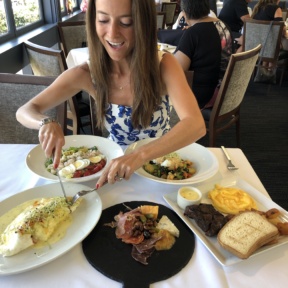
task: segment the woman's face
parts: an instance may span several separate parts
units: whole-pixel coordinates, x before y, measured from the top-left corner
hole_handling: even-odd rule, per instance
[[[105,48],[108,54],[114,61],[118,61],[122,60],[130,55],[132,50],[134,47],[134,29],[131,12],[131,0],[95,0],[96,8],[96,31],[99,38],[101,42]]]

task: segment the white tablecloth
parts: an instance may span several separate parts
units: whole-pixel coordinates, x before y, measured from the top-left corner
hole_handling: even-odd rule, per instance
[[[67,56],[66,60],[68,68],[71,68],[82,63],[87,61],[89,57],[89,55],[88,48],[86,47],[82,48],[77,48],[70,50],[70,51]]]
[[[200,241],[196,238],[195,251],[189,263],[179,273],[164,281],[153,284],[149,287],[162,288],[195,287],[199,288],[216,287],[222,288],[229,287],[253,287],[269,288],[273,287],[282,288],[287,287],[288,275],[287,271],[288,255],[288,245],[277,247],[273,251],[264,253],[235,265],[226,268],[221,266]],[[71,288],[88,287],[98,287],[121,288],[121,284],[106,277],[92,267],[86,259],[82,251],[81,244],[79,244],[64,255],[45,265],[23,273],[12,275],[0,276],[0,286],[4,288],[13,287],[42,288],[47,287],[67,287]],[[29,171],[25,164],[26,156],[33,145],[20,145],[0,144],[1,158],[1,164],[0,201],[26,189],[49,183],[50,182],[39,178]],[[107,184],[98,192],[103,203],[103,209],[115,204],[135,200],[144,200],[167,205],[163,198],[166,193],[177,191],[178,187],[174,185],[161,184],[133,175],[130,181],[122,181],[112,186]],[[246,158],[240,149],[228,149],[234,162],[240,169],[233,172],[226,170],[226,160],[221,150],[213,147],[211,151],[217,156],[220,166],[219,172],[214,177],[222,177],[239,176],[264,194],[268,195],[266,191]],[[82,183],[93,188],[96,181]]]

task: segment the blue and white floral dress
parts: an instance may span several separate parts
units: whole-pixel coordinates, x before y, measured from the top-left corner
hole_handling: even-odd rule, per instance
[[[146,138],[150,138],[159,137],[163,135],[168,132],[171,128],[170,123],[170,114],[172,110],[172,104],[169,99],[169,96],[165,95],[166,96],[162,96],[162,101],[158,108],[153,114],[149,127],[143,128],[139,128],[135,129],[132,125],[131,117],[132,115],[132,107],[110,103],[108,105],[105,115],[105,126],[109,133],[108,138],[112,140],[117,143],[124,149],[129,145],[135,142]],[[161,59],[163,55],[162,51],[159,51],[159,58]]]

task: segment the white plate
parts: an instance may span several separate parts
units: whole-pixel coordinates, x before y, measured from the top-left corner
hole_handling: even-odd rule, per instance
[[[185,160],[189,160],[193,162],[196,169],[196,173],[191,177],[186,179],[180,180],[172,180],[162,179],[152,175],[146,172],[143,168],[139,168],[135,173],[141,176],[157,182],[169,184],[181,185],[193,184],[201,182],[211,177],[216,174],[219,168],[219,164],[217,159],[212,152],[203,146],[196,143],[194,143],[176,151],[181,158]],[[148,143],[155,140],[155,138],[148,138],[134,143],[127,147],[124,154],[128,154],[139,147]]]
[[[106,156],[107,161],[106,166],[113,159],[123,155],[123,151],[121,147],[116,143],[106,138],[97,136],[87,135],[73,135],[69,136],[65,136],[65,144],[62,148],[66,149],[73,146],[74,147],[87,146],[88,148],[96,146],[102,154]],[[29,169],[34,173],[42,178],[54,181],[58,181],[58,177],[52,174],[46,170],[45,164],[46,158],[41,146],[42,145],[38,145],[29,152],[26,158],[26,164]],[[89,181],[93,179],[99,178],[103,171],[103,169],[100,171],[92,175],[84,177],[67,179],[63,178],[62,177],[63,181],[72,182],[82,182]]]
[[[196,235],[216,259],[222,266],[228,266],[244,261],[222,248],[218,242],[216,237],[210,237],[206,236],[193,219],[191,219],[183,214],[184,210],[180,208],[177,204],[177,191],[163,196],[165,200],[173,209],[178,215]],[[243,180],[239,178],[231,178],[227,179],[224,179],[216,183],[225,187],[237,187],[245,191],[253,197],[257,204],[258,210],[266,211],[272,208],[278,209],[283,215],[281,220],[288,221],[288,212],[282,208],[270,199]],[[253,253],[248,259],[255,257],[261,253],[267,252],[274,248],[288,243],[288,237],[283,236],[279,238],[278,243],[262,247]],[[209,184],[202,185],[197,187],[203,194],[202,203],[211,203],[210,199],[208,199],[208,191],[214,188],[214,184],[209,183]]]
[[[64,254],[83,240],[93,229],[99,220],[102,212],[102,202],[96,191],[84,197],[79,207],[72,213],[73,219],[71,225],[68,229],[64,238],[52,245],[37,249],[33,248],[29,248],[13,256],[7,257],[0,256],[0,275],[7,275],[19,273],[30,270],[48,263]],[[53,183],[47,185],[36,187],[22,192],[2,201],[0,205],[1,216],[13,208],[23,203],[32,199],[58,196],[62,196],[61,188],[59,183]],[[88,187],[81,184],[69,183],[63,183],[67,192],[67,196],[71,196],[83,189],[92,189]]]
[[[159,46],[160,44],[160,50],[165,50],[173,54],[175,50],[177,47],[169,44],[163,43],[158,43]]]

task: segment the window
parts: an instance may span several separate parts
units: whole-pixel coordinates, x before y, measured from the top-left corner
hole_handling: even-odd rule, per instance
[[[45,24],[53,23],[57,23],[58,16],[63,17],[73,13],[73,11],[79,10],[79,0],[0,0],[0,44],[5,42],[16,38],[26,33],[42,26]],[[61,10],[61,16],[60,13],[60,8]]]
[[[63,16],[67,15],[72,14],[75,9],[76,7],[77,9],[77,1],[75,0],[60,0],[61,14]]]
[[[38,26],[43,25],[44,21],[43,22],[42,4],[41,0],[0,0],[0,39],[7,39],[14,38],[25,33],[29,30],[36,28]]]

